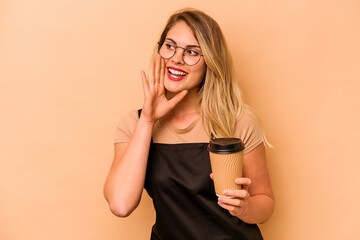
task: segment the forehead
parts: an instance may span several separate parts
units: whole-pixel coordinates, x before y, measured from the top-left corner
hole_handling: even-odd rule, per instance
[[[174,26],[170,28],[169,32],[167,33],[166,38],[170,38],[174,40],[175,41],[177,45],[183,46],[192,45],[199,45],[199,44],[194,35],[190,27],[183,21],[178,21]]]

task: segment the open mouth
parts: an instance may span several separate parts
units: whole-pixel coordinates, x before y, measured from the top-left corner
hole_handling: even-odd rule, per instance
[[[168,67],[167,70],[167,74],[170,80],[177,81],[179,81],[183,79],[187,76],[188,73],[179,69],[171,67]]]

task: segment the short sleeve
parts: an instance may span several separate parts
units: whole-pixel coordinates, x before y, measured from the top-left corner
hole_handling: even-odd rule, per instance
[[[114,143],[125,142],[130,142],[131,139],[134,133],[138,119],[138,114],[137,110],[132,110],[121,119],[118,123],[115,130],[114,139]]]
[[[244,143],[245,147],[244,154],[246,154],[252,151],[253,150],[264,141],[264,135],[261,126],[252,110],[251,111],[250,107],[245,105],[243,110],[241,114],[236,123],[234,136],[241,139]]]

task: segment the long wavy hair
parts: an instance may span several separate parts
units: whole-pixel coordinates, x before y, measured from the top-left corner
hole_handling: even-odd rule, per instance
[[[201,108],[201,117],[205,128],[211,138],[228,137],[233,136],[237,118],[240,116],[243,108],[243,102],[240,89],[237,82],[233,69],[232,59],[222,32],[219,26],[215,20],[203,12],[192,8],[186,8],[178,11],[170,17],[160,37],[159,42],[163,42],[170,29],[179,21],[184,21],[191,29],[202,50],[207,68],[205,76],[201,84],[199,94],[199,100]]]

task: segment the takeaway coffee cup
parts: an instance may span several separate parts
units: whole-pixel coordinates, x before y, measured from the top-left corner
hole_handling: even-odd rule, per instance
[[[208,149],[210,157],[211,166],[216,195],[218,196],[223,195],[223,191],[226,189],[241,189],[241,186],[235,183],[235,179],[242,176],[243,164],[243,155],[244,145],[241,139],[235,138],[218,138],[210,141],[208,145]]]

